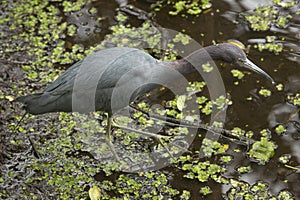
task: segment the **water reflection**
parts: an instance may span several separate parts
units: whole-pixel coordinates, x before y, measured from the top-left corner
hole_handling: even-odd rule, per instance
[[[293,75],[289,75],[291,76],[287,77],[287,82],[285,84],[285,92],[290,93],[296,93],[300,91],[300,74],[295,74]]]
[[[230,6],[230,11],[234,11],[239,12],[246,10],[253,10],[258,7],[261,6],[267,6],[272,4],[273,3],[269,0],[263,0],[259,1],[253,0],[243,0],[239,1],[233,0],[224,0],[224,2],[228,3]]]

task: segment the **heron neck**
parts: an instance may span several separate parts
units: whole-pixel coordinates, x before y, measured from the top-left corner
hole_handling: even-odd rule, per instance
[[[181,59],[173,62],[172,64],[175,68],[176,69],[183,74],[189,74],[195,72],[197,67],[198,68],[200,67],[204,64],[208,62],[213,60],[216,61],[221,59],[221,58],[217,56],[215,56],[219,54],[216,52],[218,48],[214,48],[217,46],[209,46],[205,47],[195,51],[184,58]]]

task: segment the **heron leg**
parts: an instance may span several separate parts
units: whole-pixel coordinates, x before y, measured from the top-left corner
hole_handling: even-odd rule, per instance
[[[106,137],[106,138],[108,145],[110,148],[114,156],[119,163],[120,161],[120,159],[113,145],[111,137],[111,129],[112,121],[112,117],[109,113],[107,121]]]
[[[106,134],[106,138],[111,141],[111,130],[112,120],[112,116],[108,115],[107,124]]]

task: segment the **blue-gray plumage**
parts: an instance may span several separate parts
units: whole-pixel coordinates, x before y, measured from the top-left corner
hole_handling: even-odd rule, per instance
[[[216,45],[208,46],[194,52],[185,58],[172,62],[163,62],[156,59],[143,51],[133,48],[121,47],[111,48],[96,52],[92,54],[85,59],[76,63],[63,73],[52,83],[40,93],[33,94],[17,98],[16,100],[23,103],[27,112],[35,115],[52,112],[88,112],[96,110],[108,112],[110,117],[113,112],[126,106],[140,96],[157,87],[155,80],[160,80],[168,82],[174,80],[173,75],[165,70],[159,70],[165,68],[174,69],[183,74],[191,73],[195,70],[188,60],[193,59],[198,61],[203,64],[210,60],[219,60],[231,63],[236,63],[261,74],[274,83],[273,79],[266,73],[250,61],[242,50],[238,47],[234,45],[225,43]],[[115,102],[113,108],[111,98],[114,90],[122,93]],[[121,96],[131,95],[129,101]],[[110,121],[108,126],[110,131]]]

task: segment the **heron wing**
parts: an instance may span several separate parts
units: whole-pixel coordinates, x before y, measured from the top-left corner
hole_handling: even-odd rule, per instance
[[[57,90],[62,90],[62,86],[65,89],[64,85],[69,85],[68,82],[72,82],[77,74],[78,69],[82,63],[84,61],[80,61],[74,64],[68,69],[61,74],[55,81],[46,87],[43,91],[44,92],[49,92]]]
[[[83,60],[76,63],[67,70],[51,84],[45,88],[43,92],[49,92],[53,95],[61,95],[74,90],[82,90],[80,91],[90,90],[112,88],[116,86],[116,84],[126,84],[126,81],[145,76],[145,69],[149,70],[149,64],[155,64],[156,60],[148,54],[140,50],[132,48],[122,47],[112,48],[96,52],[90,55]],[[121,78],[126,75],[126,80]]]

